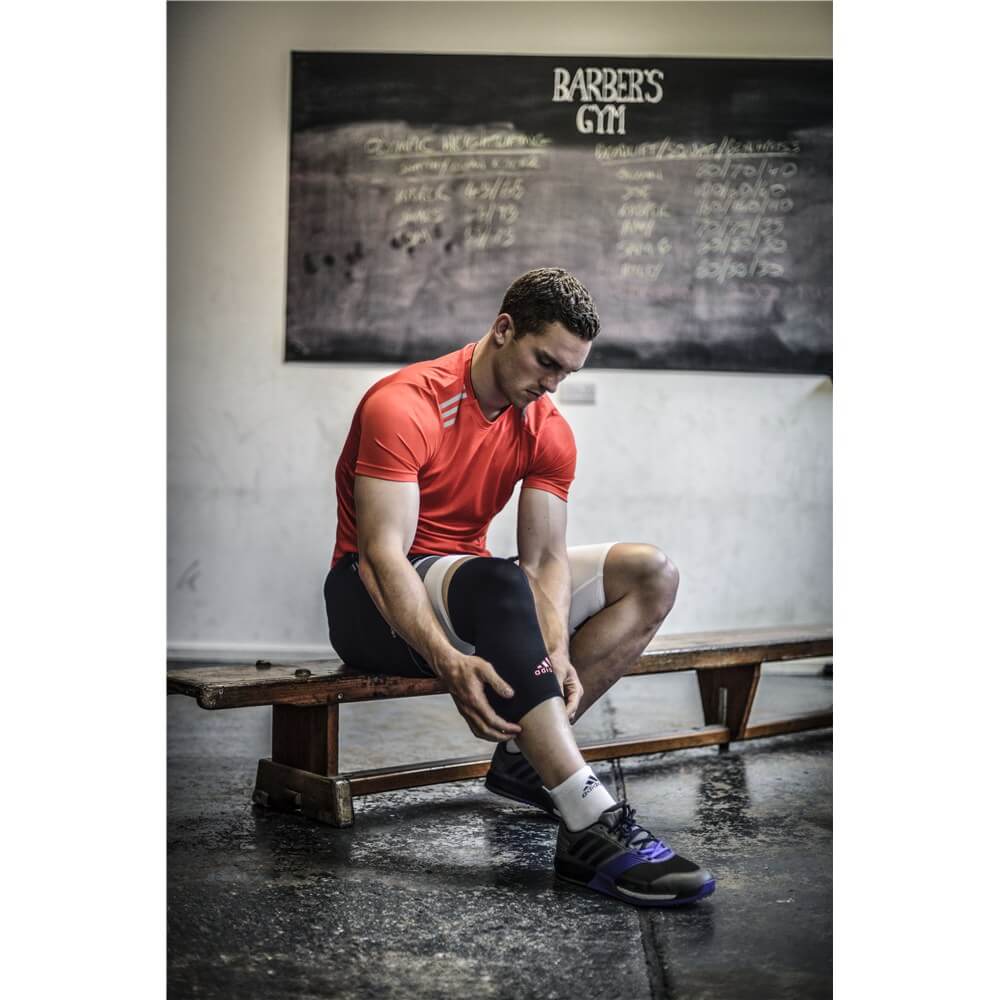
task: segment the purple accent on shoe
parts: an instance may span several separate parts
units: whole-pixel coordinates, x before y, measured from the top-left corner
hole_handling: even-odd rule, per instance
[[[673,857],[675,852],[670,847],[659,840],[650,842],[638,851],[631,851],[613,858],[598,869],[598,871],[616,877],[639,863],[650,862],[666,861]]]
[[[694,895],[668,900],[646,900],[620,892],[612,882],[597,884],[597,876],[587,886],[607,895],[639,907],[662,908],[684,905],[698,901],[713,893],[716,887],[714,879],[709,880]]]
[[[617,878],[631,868],[641,863],[645,860],[638,854],[634,852],[627,852],[614,858],[599,868],[588,883],[589,887],[599,891],[608,892],[614,889],[614,883]]]
[[[652,861],[664,861],[673,856],[674,852],[660,841],[653,841],[640,851],[628,851],[613,858],[598,868],[589,885],[594,888],[598,888],[596,881],[612,885],[625,872],[639,864]]]
[[[646,862],[669,860],[675,853],[669,846],[658,840],[647,843],[640,851],[628,851],[611,859],[599,868],[587,884],[592,889],[629,902],[636,902],[634,898],[618,891],[616,884],[618,878],[633,867]],[[684,902],[696,900],[714,890],[714,879],[708,892],[700,891],[698,895],[684,899]],[[668,905],[659,903],[642,905]]]

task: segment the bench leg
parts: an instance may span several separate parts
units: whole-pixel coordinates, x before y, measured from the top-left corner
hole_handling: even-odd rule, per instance
[[[316,706],[274,705],[272,709],[272,757],[259,762],[253,801],[258,805],[289,811],[299,809],[307,817],[336,826],[353,825],[353,807],[349,780],[339,776],[339,703],[330,703]]]
[[[705,725],[722,724],[729,729],[731,739],[739,740],[745,737],[749,717],[761,670],[760,663],[725,668],[701,670],[697,671]],[[728,750],[730,746],[728,742],[720,744],[720,753]]]
[[[339,769],[339,703],[310,706],[278,705],[272,706],[272,760],[302,770],[328,776],[337,774]]]

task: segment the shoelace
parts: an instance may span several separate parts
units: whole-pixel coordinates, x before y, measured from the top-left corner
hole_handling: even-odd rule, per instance
[[[640,826],[635,820],[635,810],[623,799],[602,812],[602,816],[620,810],[619,816],[610,827],[610,832],[619,839],[629,849],[654,858],[667,850],[667,845],[656,837],[648,830]]]

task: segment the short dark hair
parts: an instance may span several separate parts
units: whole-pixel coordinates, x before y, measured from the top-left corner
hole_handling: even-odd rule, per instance
[[[562,268],[540,268],[527,272],[516,279],[506,292],[499,313],[507,313],[513,318],[516,339],[527,333],[539,333],[545,324],[558,322],[575,335],[586,341],[592,341],[600,332],[600,320],[589,292],[572,274]]]

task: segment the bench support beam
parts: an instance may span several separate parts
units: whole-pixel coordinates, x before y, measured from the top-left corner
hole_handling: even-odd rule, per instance
[[[705,723],[725,726],[729,731],[733,740],[745,739],[752,705],[760,677],[761,663],[710,670],[698,670],[697,673]],[[720,751],[729,750],[729,740],[720,744]]]
[[[314,774],[262,759],[259,763],[253,801],[261,806],[287,811],[300,811],[304,816],[332,826],[343,827],[354,825],[353,796],[363,795],[483,777],[489,769],[491,758],[470,757],[426,762],[403,766],[353,772],[332,776]],[[709,725],[699,729],[671,734],[624,738],[609,742],[581,745],[580,750],[587,761],[617,760],[626,757],[694,747],[725,746],[735,738],[725,726]],[[822,711],[747,727],[741,741],[825,729],[833,726],[833,712]]]

